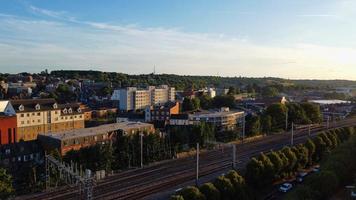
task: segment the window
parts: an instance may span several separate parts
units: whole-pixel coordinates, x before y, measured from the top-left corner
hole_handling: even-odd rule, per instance
[[[39,112],[38,111],[37,116],[40,116],[42,114]]]
[[[55,114],[58,114],[58,111],[55,111]]]
[[[18,156],[18,162],[21,162],[21,156]]]
[[[27,117],[31,116],[29,115],[31,114],[27,113]]]
[[[12,152],[11,151],[10,149],[6,149],[5,152],[6,155],[8,155]]]
[[[27,124],[30,124],[30,120],[27,120]]]
[[[32,113],[32,116],[36,115],[34,114],[36,113]]]
[[[42,120],[38,119],[38,123],[42,122],[40,121]]]
[[[24,114],[21,114],[21,117],[24,117]]]
[[[12,142],[12,129],[10,128],[8,128],[8,143],[11,144]]]

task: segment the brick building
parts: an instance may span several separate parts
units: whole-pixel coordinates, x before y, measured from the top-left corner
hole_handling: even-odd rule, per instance
[[[9,101],[0,101],[0,145],[12,144],[15,143],[16,139],[17,123],[16,118],[15,111]]]
[[[152,124],[136,122],[122,122],[118,123],[108,124],[90,128],[86,128],[70,131],[64,131],[59,133],[43,135],[41,133],[38,137],[38,139],[45,149],[46,150],[58,149],[61,155],[65,155],[68,151],[73,150],[78,150],[84,147],[91,146],[100,143],[104,143],[116,138],[117,134],[123,135],[127,134],[131,134],[144,132],[149,133],[154,133],[155,130]]]
[[[68,130],[72,130],[82,128],[84,128],[84,115],[80,108],[78,104],[57,104],[54,99],[28,99],[24,100],[11,100],[11,103],[16,113],[17,121],[17,129],[16,142],[21,140],[26,141],[36,140],[39,133],[53,133]]]

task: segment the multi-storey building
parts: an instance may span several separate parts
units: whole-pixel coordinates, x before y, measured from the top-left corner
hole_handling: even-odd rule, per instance
[[[179,103],[177,102],[168,102],[163,105],[150,106],[146,107],[145,112],[145,120],[146,122],[159,121],[167,121],[167,123],[170,119],[171,115],[174,115],[179,114]]]
[[[65,131],[58,133],[54,134],[50,134],[44,135],[40,134],[38,138],[41,143],[46,150],[58,149],[61,154],[64,155],[71,150],[78,150],[84,147],[91,146],[100,143],[105,143],[116,138],[117,135],[122,135],[140,133],[145,133],[149,134],[155,132],[154,126],[152,124],[136,122],[121,122],[119,123],[108,124],[90,128],[85,128],[72,131]]]
[[[57,132],[67,130],[71,130],[80,128],[84,128],[84,115],[80,108],[78,104],[57,104],[54,99],[27,99],[25,100],[11,100],[11,103],[15,110],[17,119],[17,128],[16,141],[28,141],[37,139],[37,135],[40,133]]]
[[[244,112],[236,111],[229,110],[228,108],[221,108],[221,110],[219,111],[203,111],[190,114],[186,114],[172,115],[171,119],[170,120],[170,125],[175,126],[182,126],[198,124],[202,123],[202,122],[211,124],[215,127],[217,131],[221,131],[232,130],[236,129],[242,122],[245,114]]]
[[[117,90],[114,91],[111,100],[119,100],[119,106],[120,110],[124,110],[126,111],[143,109],[147,107],[152,105],[163,104],[169,101],[175,101],[175,88],[169,87],[166,85],[162,85],[157,87],[153,86],[150,86],[146,89],[139,89],[135,87],[129,87]]]

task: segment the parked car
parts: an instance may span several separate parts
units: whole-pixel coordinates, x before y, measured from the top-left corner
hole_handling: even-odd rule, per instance
[[[303,182],[304,178],[309,174],[306,172],[300,172],[297,176],[296,180],[298,180],[296,181],[300,183]]]
[[[312,170],[314,172],[319,172],[320,170],[320,166],[319,165],[315,166]]]
[[[279,191],[285,193],[292,189],[293,185],[290,183],[286,183],[282,184],[279,188]]]
[[[351,191],[351,196],[352,198],[356,198],[356,191]]]

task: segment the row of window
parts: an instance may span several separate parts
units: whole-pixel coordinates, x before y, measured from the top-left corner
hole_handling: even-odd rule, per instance
[[[61,120],[66,119],[64,120],[68,120],[68,117],[67,116],[63,117],[62,115]],[[75,114],[74,119],[81,118],[82,118],[82,114],[81,116],[80,114],[78,118]],[[41,123],[41,119],[39,119],[38,118],[37,123]],[[30,120],[27,120],[27,124],[30,124],[31,122]],[[57,116],[54,121],[58,121],[59,119]],[[21,121],[21,124],[24,125],[25,123],[25,121]],[[73,119],[73,116],[70,116],[69,119]],[[32,124],[33,123],[35,123],[35,120],[32,120]]]

